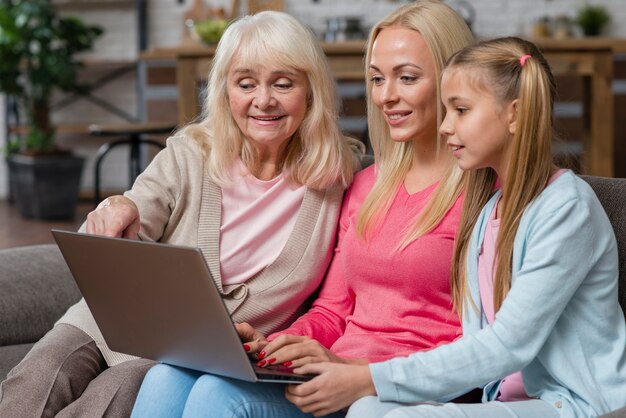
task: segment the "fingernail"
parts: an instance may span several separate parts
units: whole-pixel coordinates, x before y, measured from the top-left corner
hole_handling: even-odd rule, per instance
[[[250,345],[248,344],[243,344],[243,347],[245,351],[250,351]]]
[[[268,360],[268,364],[271,364],[275,362],[277,360],[274,358],[272,358]]]
[[[260,351],[262,352],[258,353],[258,359],[261,359],[265,357],[266,353],[264,351]]]
[[[265,365],[266,363],[266,361],[264,360],[262,360],[258,362],[257,365],[257,366],[261,367]]]
[[[290,361],[286,361],[288,362],[284,362],[283,365],[283,366],[288,367],[292,365],[292,362]]]

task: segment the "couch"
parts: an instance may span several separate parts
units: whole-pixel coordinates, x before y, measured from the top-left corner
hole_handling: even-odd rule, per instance
[[[0,251],[0,380],[4,379],[9,370],[25,355],[32,345],[48,331],[67,308],[79,300],[80,293],[56,245],[36,245],[9,249]],[[610,219],[616,234],[619,250],[620,287],[619,296],[621,305],[626,313],[626,179],[617,179],[583,176],[596,192]],[[626,408],[604,416],[608,418],[626,418]]]
[[[0,379],[4,379],[9,370],[20,361],[36,341],[44,335],[71,305],[78,301],[81,295],[61,254],[55,244],[18,247],[0,251]]]

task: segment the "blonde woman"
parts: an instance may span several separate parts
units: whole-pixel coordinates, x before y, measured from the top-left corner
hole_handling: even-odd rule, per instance
[[[464,210],[455,251],[452,287],[456,311],[463,316],[464,338],[434,350],[371,365],[365,370],[342,370],[343,375],[362,376],[354,385],[379,396],[365,398],[354,404],[349,415],[360,418],[374,417],[397,418],[502,418],[593,418],[626,405],[626,324],[618,300],[618,254],[613,228],[596,196],[587,183],[568,170],[553,166],[551,150],[555,85],[548,63],[533,43],[517,38],[502,38],[473,45],[452,57],[443,74],[442,97],[448,113],[440,128],[461,168],[470,173]],[[449,397],[450,393],[478,386],[484,388],[483,404],[431,404],[422,402]]]
[[[437,126],[444,114],[438,96],[440,71],[446,58],[472,41],[471,33],[461,18],[449,7],[439,1],[421,0],[399,9],[377,24],[370,35],[366,60],[369,124],[377,164],[359,173],[345,198],[341,216],[337,249],[319,296],[309,311],[269,343],[251,327],[244,333],[248,352],[258,352],[258,365],[290,367],[298,371],[304,364],[329,361],[337,363],[367,363],[429,349],[455,340],[460,334],[460,321],[453,311],[450,290],[450,264],[457,225],[460,217],[462,181],[460,171],[438,137]],[[243,417],[298,417],[333,413],[351,403],[338,403],[313,409],[298,402],[301,392],[322,400],[345,390],[326,377],[322,368],[311,364],[312,371],[321,375],[297,387],[288,387],[285,398],[285,385],[260,385],[159,366],[149,371],[133,411],[134,416],[166,417],[170,416],[199,417],[205,415]]]
[[[169,139],[167,145],[125,195],[110,198],[87,217],[86,232],[199,247],[235,321],[247,321],[266,333],[282,329],[305,311],[307,300],[320,284],[332,255],[343,191],[352,181],[355,159],[347,139],[340,134],[336,121],[334,81],[320,46],[311,31],[288,14],[269,12],[239,19],[228,28],[218,46],[209,78],[203,118]],[[54,329],[39,342],[2,385],[0,416],[24,417],[79,416],[128,416],[141,381],[151,362],[109,351],[83,300],[69,310]]]

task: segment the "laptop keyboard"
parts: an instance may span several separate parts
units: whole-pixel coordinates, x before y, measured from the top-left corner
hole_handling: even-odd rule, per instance
[[[312,379],[316,375],[300,375],[293,373],[292,369],[281,366],[259,367],[254,364],[253,365],[255,372],[259,378],[264,379],[269,379],[281,381],[304,382]]]

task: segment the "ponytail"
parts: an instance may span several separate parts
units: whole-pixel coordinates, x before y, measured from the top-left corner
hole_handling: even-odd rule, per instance
[[[514,241],[521,218],[526,208],[545,188],[553,170],[551,146],[553,131],[553,109],[555,98],[555,81],[547,62],[534,44],[519,38],[510,37],[481,42],[461,50],[450,59],[445,68],[453,68],[480,69],[481,85],[492,93],[505,105],[516,101],[516,126],[511,145],[510,158],[503,188],[500,209],[501,217],[499,233],[496,242],[496,259],[494,285],[494,311],[499,310],[511,286]],[[489,168],[473,171],[469,176],[464,208],[455,243],[451,280],[454,308],[462,315],[464,302],[468,297],[466,283],[466,259],[472,232],[482,209],[491,196],[496,178],[495,172]]]

